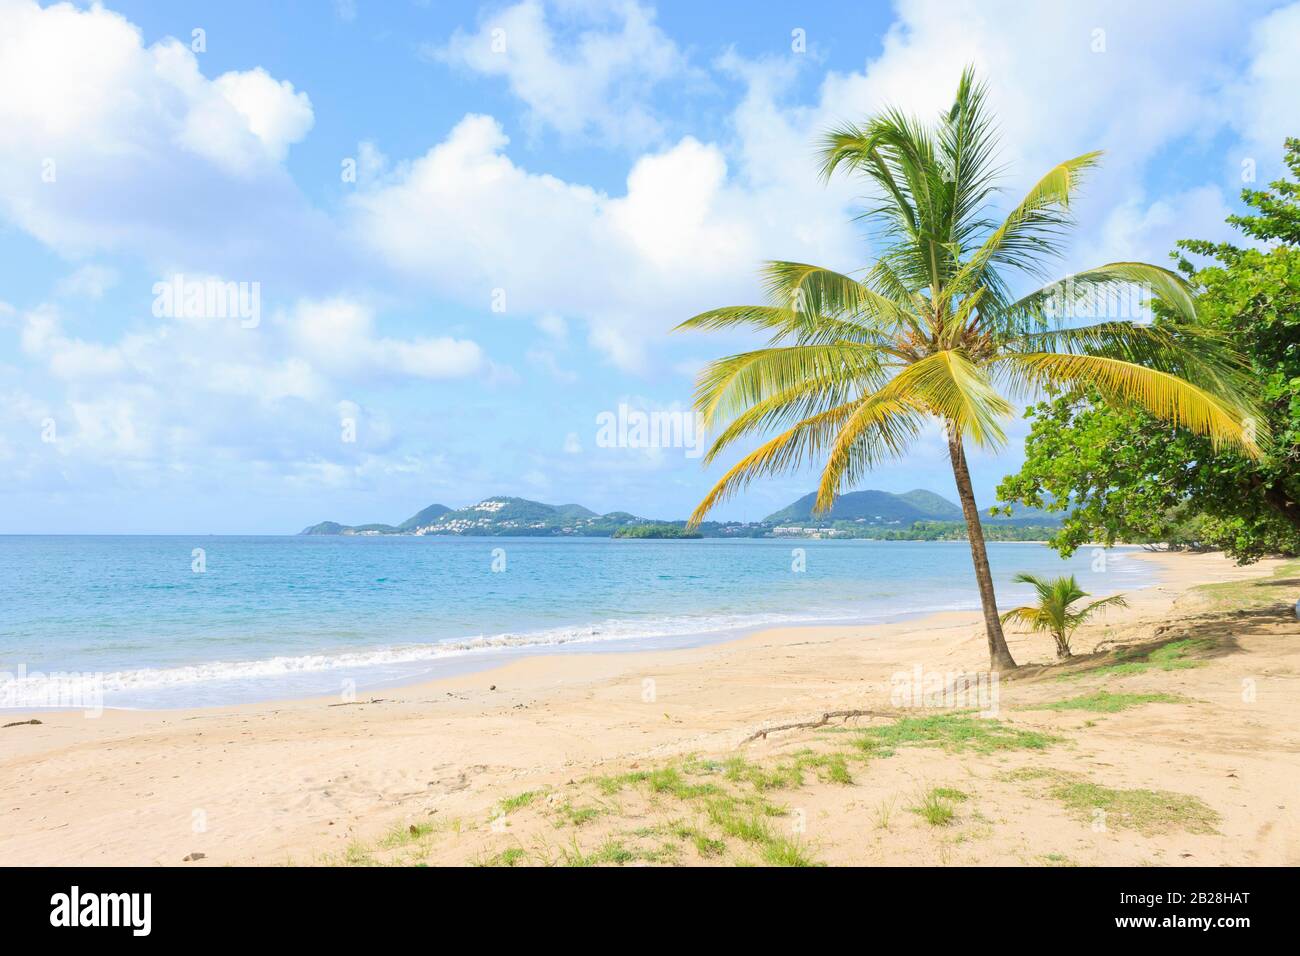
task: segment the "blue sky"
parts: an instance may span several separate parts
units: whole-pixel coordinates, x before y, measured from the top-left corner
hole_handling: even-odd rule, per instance
[[[117,3],[99,6],[0,0],[0,412],[1,532],[289,532],[316,521],[398,521],[435,500],[456,507],[495,493],[681,518],[720,474],[679,450],[598,447],[596,416],[624,405],[645,411],[685,409],[701,362],[749,344],[742,337],[670,335],[675,323],[708,307],[759,300],[756,268],[765,257],[810,261],[847,271],[871,261],[870,244],[852,220],[861,192],[853,181],[818,182],[811,147],[820,129],[892,103],[927,117],[948,104],[961,66],[974,62],[989,82],[1005,137],[1009,197],[1056,161],[1099,147],[1107,157],[1075,210],[1081,226],[1060,270],[1136,257],[1161,263],[1178,237],[1223,238],[1244,179],[1278,176],[1282,137],[1300,134],[1300,3],[820,3],[533,2]],[[155,284],[175,276],[257,286],[259,320],[157,313]],[[928,434],[909,458],[872,476],[869,487],[954,494],[941,440]],[[813,487],[809,474],[761,483],[717,514],[755,520]],[[1020,424],[1007,451],[973,457],[981,499],[1019,459]]]

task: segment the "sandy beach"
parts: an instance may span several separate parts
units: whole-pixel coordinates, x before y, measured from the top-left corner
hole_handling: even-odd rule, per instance
[[[944,613],[889,626],[772,629],[733,642],[684,650],[533,657],[494,669],[347,701],[332,698],[187,711],[108,711],[94,720],[77,713],[6,713],[0,733],[0,864],[185,865],[351,863],[764,863],[790,853],[827,864],[1300,864],[1296,796],[1300,775],[1300,628],[1289,608],[1300,583],[1282,561],[1239,568],[1220,555],[1149,554],[1163,579],[1076,635],[1076,661],[1055,667],[1048,637],[1009,633],[1020,671],[999,683],[995,724],[967,714],[950,719],[980,725],[979,733],[896,732],[898,721],[950,716],[953,710],[899,706],[893,674],[979,672],[988,658],[976,613]],[[766,835],[747,833],[734,814],[760,817]],[[947,821],[926,809],[939,802],[951,808]],[[766,727],[808,723],[762,736]]]

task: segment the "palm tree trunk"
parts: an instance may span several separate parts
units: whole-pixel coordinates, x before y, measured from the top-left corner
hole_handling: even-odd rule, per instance
[[[1008,649],[1002,629],[978,509],[975,500],[968,467],[960,435],[950,425],[947,430],[950,459],[967,529],[970,548],[981,599],[990,656],[991,669],[999,672],[1013,669],[1017,666]]]

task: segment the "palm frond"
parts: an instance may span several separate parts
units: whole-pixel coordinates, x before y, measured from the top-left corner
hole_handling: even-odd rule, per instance
[[[903,368],[888,386],[899,394],[906,395],[940,419],[953,424],[959,434],[968,435],[981,447],[999,448],[1007,439],[1000,422],[1011,417],[1014,409],[993,387],[983,371],[960,350],[949,349],[936,352]]]
[[[967,261],[951,282],[949,291],[954,294],[966,293],[978,288],[991,264],[1007,265],[1026,272],[1041,273],[1041,258],[1058,253],[1055,240],[1069,224],[1068,207],[1084,173],[1097,165],[1101,155],[1100,151],[1093,151],[1059,163],[1040,179]]]
[[[808,315],[833,317],[857,323],[874,330],[889,331],[909,322],[910,318],[893,299],[884,296],[852,278],[825,268],[797,262],[774,261],[766,264],[762,272],[767,293],[775,305],[792,309]]]
[[[830,445],[842,424],[856,408],[856,403],[845,403],[803,420],[781,434],[773,438],[743,458],[723,475],[686,521],[688,528],[695,528],[715,506],[745,487],[756,478],[778,474],[804,463],[811,463]]]
[[[1252,457],[1261,454],[1254,431],[1260,426],[1248,423],[1241,407],[1173,374],[1126,361],[1102,356],[1040,352],[1019,354],[1008,353],[998,363],[1013,379],[1021,375],[1027,384],[1096,388],[1108,401],[1120,404],[1137,404],[1157,418],[1210,438],[1214,446],[1235,445]]]
[[[695,393],[695,408],[702,414],[706,426],[711,427],[721,418],[742,412],[772,395],[785,391],[801,381],[834,379],[839,381],[860,383],[866,390],[882,382],[886,376],[882,353],[868,346],[856,343],[832,343],[773,347],[737,354],[710,363],[700,372]]]
[[[1172,374],[1214,393],[1239,409],[1245,415],[1260,415],[1251,405],[1250,395],[1254,388],[1247,361],[1225,334],[1198,323],[1161,322],[1144,324],[1125,321],[1107,321],[1080,327],[1068,327],[1020,335],[1007,344],[1013,351],[1095,355],[1123,360]]]
[[[680,323],[673,331],[711,331],[729,329],[744,329],[767,333],[771,345],[786,339],[801,344],[828,344],[836,341],[857,342],[883,348],[891,346],[891,340],[884,332],[861,323],[775,306],[743,305],[708,310]]]
[[[1171,270],[1141,262],[1114,262],[1067,276],[1026,295],[1007,307],[1009,317],[1032,321],[1042,329],[1052,324],[1063,324],[1079,314],[1083,306],[1091,314],[1096,314],[1098,298],[1138,291],[1159,297],[1183,322],[1197,321],[1193,289],[1186,280]]]
[[[925,411],[904,389],[895,387],[896,378],[891,383],[858,403],[852,415],[844,422],[831,448],[822,474],[814,507],[816,514],[829,511],[844,484],[853,484],[882,461],[901,456],[910,442],[919,434]]]
[[[711,464],[721,452],[743,437],[792,424],[849,401],[859,389],[856,383],[839,376],[825,376],[801,380],[753,405],[734,418],[716,438],[702,460],[705,465]]]

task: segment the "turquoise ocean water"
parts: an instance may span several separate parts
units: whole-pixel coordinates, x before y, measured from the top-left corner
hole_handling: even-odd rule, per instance
[[[966,543],[808,540],[650,540],[402,537],[0,536],[0,681],[11,675],[0,705],[22,707],[67,698],[79,681],[95,680],[109,707],[197,706],[339,692],[353,684],[360,691],[493,664],[523,654],[637,650],[689,646],[773,625],[888,621],[935,611],[977,608],[978,601]],[[1009,583],[1014,572],[1075,573],[1085,589],[1101,595],[1141,587],[1155,580],[1150,567],[1121,548],[1106,552],[1103,564],[1090,549],[1065,562],[1040,544],[989,544],[990,556],[1003,607],[1029,595],[1025,586]],[[796,573],[797,549],[803,549],[805,570]],[[195,549],[202,549],[202,571],[196,571]]]

